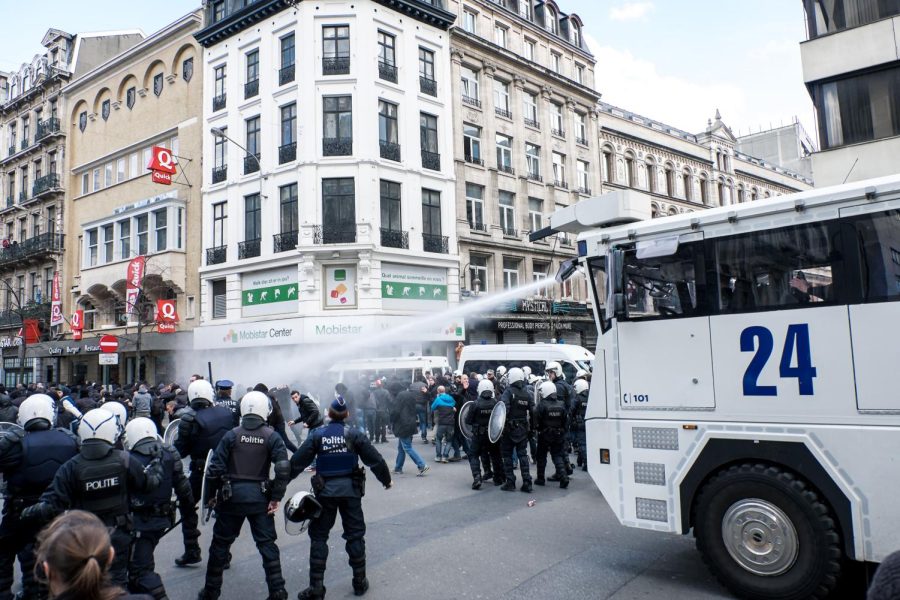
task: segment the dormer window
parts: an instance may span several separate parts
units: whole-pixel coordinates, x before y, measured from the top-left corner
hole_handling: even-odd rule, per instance
[[[581,37],[581,32],[579,27],[576,23],[572,22],[571,25],[571,40],[573,45],[580,48],[582,44]]]
[[[558,35],[559,31],[559,25],[556,12],[551,7],[547,6],[546,9],[546,26],[549,31],[554,34]]]

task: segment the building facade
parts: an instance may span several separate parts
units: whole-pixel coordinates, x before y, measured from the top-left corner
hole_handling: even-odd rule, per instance
[[[808,39],[800,44],[804,81],[815,106],[820,150],[813,155],[813,175],[818,187],[894,174],[900,171],[896,159],[900,151],[900,47],[897,43],[897,32],[900,27],[900,3],[874,0],[835,0],[828,2],[804,0]]]
[[[61,91],[68,82],[82,75],[108,58],[140,41],[143,35],[138,31],[75,35],[51,28],[41,41],[46,51],[11,73],[0,73],[0,185],[3,192],[0,207],[0,285],[3,302],[0,318],[0,350],[2,354],[2,382],[7,385],[35,380],[54,381],[60,376],[57,362],[26,357],[23,370],[19,349],[23,339],[17,335],[22,326],[21,319],[37,319],[40,328],[34,334],[44,341],[61,333],[50,329],[50,304],[54,275],[61,271],[63,253],[67,246],[63,223],[65,212],[66,165],[67,107]]]
[[[771,164],[777,165],[812,180],[813,176],[812,167],[812,155],[817,149],[816,144],[796,117],[790,124],[750,133],[738,137],[736,150],[743,154],[755,157]]]
[[[462,273],[459,281],[466,299],[546,278],[549,283],[525,300],[469,321],[466,334],[468,343],[519,343],[557,339],[584,345],[595,335],[592,318],[588,314],[585,282],[572,280],[562,287],[551,283],[560,263],[575,255],[574,237],[557,235],[538,242],[528,242],[528,234],[547,225],[546,215],[594,194],[599,188],[597,103],[601,95],[595,91],[594,60],[585,43],[581,18],[563,13],[552,0],[450,0],[449,7],[457,16],[451,35],[457,226]]]
[[[263,345],[291,346],[343,341],[384,331],[410,315],[434,312],[457,303],[459,260],[456,249],[450,54],[448,28],[454,18],[435,0],[380,0],[301,2],[262,0],[252,3],[230,0],[206,2],[204,29],[198,33],[206,82],[203,102],[204,156],[200,327],[195,330],[195,346],[207,352],[228,349],[227,362],[252,355],[233,351]],[[422,333],[423,342],[407,351],[447,354],[462,335],[454,329]]]
[[[201,104],[203,89],[200,49],[192,35],[201,27],[200,11],[185,16],[69,83],[63,90],[69,133],[66,144],[67,166],[64,177],[68,200],[63,220],[67,246],[63,271],[63,309],[68,317],[81,310],[82,340],[73,340],[71,322],[64,338],[29,347],[29,355],[58,361],[63,382],[102,381],[105,375],[99,363],[99,336],[112,334],[119,339],[119,364],[107,366],[106,380],[123,384],[141,380],[157,381],[175,378],[175,349],[191,347],[193,325],[197,322],[198,278],[200,239],[189,232],[200,225]],[[170,186],[153,182],[148,167],[152,146],[166,147],[173,155],[178,173]],[[156,300],[175,300],[180,321],[175,334],[158,334],[155,322]],[[129,261],[138,256],[146,259],[143,279],[138,283],[142,294],[134,311],[125,303]]]

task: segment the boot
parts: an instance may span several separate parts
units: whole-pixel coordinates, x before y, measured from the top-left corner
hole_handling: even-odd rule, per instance
[[[566,489],[569,485],[569,481],[568,477],[564,477],[560,479],[559,487],[562,489]]]
[[[354,572],[352,582],[353,589],[356,596],[361,596],[365,594],[369,588],[369,583],[364,568],[362,569],[354,569]]]
[[[581,470],[586,472],[588,470],[587,468],[587,464],[584,464],[581,469]]]
[[[482,486],[482,479],[479,477],[475,477],[472,485],[472,489],[475,490],[480,490]]]
[[[288,595],[285,589],[281,589],[277,591],[269,594],[267,600],[288,600]]]
[[[528,493],[533,491],[533,489],[532,482],[528,481],[527,481],[522,484],[520,491]]]
[[[534,484],[540,486],[545,486],[545,481],[544,477],[539,477],[535,479]]]
[[[197,600],[218,600],[221,592],[211,590],[208,588],[204,587],[197,596]]]
[[[515,491],[516,487],[515,483],[509,480],[508,480],[502,485],[501,490],[506,491]]]
[[[199,546],[195,547],[187,548],[182,556],[175,559],[175,565],[179,567],[184,567],[200,563],[202,562],[201,550]]]
[[[555,473],[546,479],[552,482],[554,482],[561,481],[559,475],[555,474]]]
[[[320,583],[315,587],[311,586],[301,591],[298,595],[298,600],[324,600],[326,591],[326,588]]]

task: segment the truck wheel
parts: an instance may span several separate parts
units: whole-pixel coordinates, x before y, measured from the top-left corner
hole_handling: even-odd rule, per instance
[[[696,542],[705,562],[721,583],[737,596],[750,599],[778,599],[825,598],[835,586],[840,575],[840,539],[828,507],[804,481],[777,467],[760,464],[739,464],[717,473],[702,488],[695,503],[694,522]]]

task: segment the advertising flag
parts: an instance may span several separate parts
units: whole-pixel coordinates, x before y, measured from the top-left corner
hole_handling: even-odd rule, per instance
[[[64,321],[62,313],[62,308],[59,275],[59,271],[55,271],[53,279],[51,295],[51,316],[50,323],[51,327],[62,325]]]
[[[126,278],[126,312],[129,316],[133,314],[137,303],[144,275],[145,265],[145,256],[137,256],[128,263]]]

